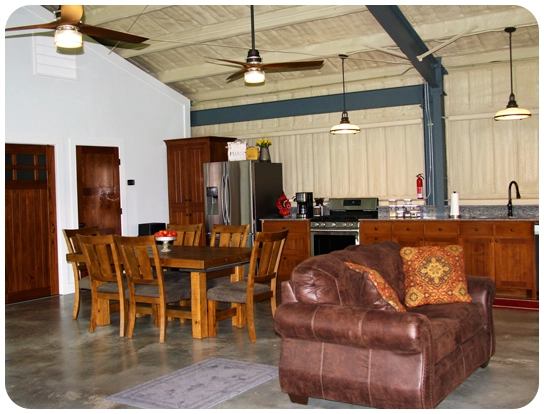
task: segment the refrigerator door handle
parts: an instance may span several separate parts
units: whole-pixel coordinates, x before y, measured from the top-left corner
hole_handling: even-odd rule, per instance
[[[223,223],[226,225],[230,225],[230,184],[228,175],[224,174],[222,178],[222,207]]]

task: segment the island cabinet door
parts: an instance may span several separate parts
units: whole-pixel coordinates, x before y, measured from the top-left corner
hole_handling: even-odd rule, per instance
[[[393,240],[400,244],[403,247],[417,247],[424,246],[425,243],[424,238],[424,223],[415,221],[405,220],[400,220],[397,222],[392,223],[392,234]]]
[[[469,222],[463,222],[459,223],[459,244],[463,247],[465,263],[465,270],[467,275],[486,276],[494,279],[494,227],[492,221],[476,222],[471,221]]]
[[[534,253],[534,222],[501,222],[495,224],[494,250],[495,266],[495,281],[498,294],[505,289],[514,293],[518,292],[531,298],[536,298],[536,267]]]

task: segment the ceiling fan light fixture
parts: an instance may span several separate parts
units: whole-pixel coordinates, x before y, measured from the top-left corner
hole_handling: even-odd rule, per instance
[[[503,30],[509,34],[510,65],[510,87],[511,91],[506,109],[498,111],[493,118],[497,121],[508,120],[519,120],[526,119],[531,117],[531,112],[528,110],[523,108],[519,108],[516,102],[514,93],[513,92],[513,85],[512,62],[512,33],[516,31],[516,27],[508,27]]]
[[[244,79],[245,83],[251,84],[255,84],[262,83],[265,81],[265,74],[260,68],[252,67],[251,67],[247,69],[247,70],[244,74]]]
[[[69,25],[62,25],[57,27],[55,31],[54,39],[54,43],[56,47],[65,48],[77,48],[81,47],[83,42],[82,35],[77,26]]]
[[[330,130],[330,134],[334,135],[345,134],[355,134],[360,132],[360,128],[356,125],[350,123],[348,115],[346,110],[345,99],[345,90],[344,67],[344,61],[348,56],[344,54],[338,55],[342,60],[342,74],[343,96],[343,110],[340,124],[333,126]]]

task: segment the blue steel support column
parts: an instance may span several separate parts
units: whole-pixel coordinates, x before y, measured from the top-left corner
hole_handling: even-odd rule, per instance
[[[428,197],[426,201],[426,205],[436,205],[437,209],[437,215],[442,218],[445,213],[445,205],[447,198],[447,166],[446,155],[445,124],[444,119],[445,113],[444,106],[443,73],[442,67],[440,61],[436,71],[436,79],[439,87],[428,87],[423,107],[424,127],[425,163],[426,173],[426,189]]]

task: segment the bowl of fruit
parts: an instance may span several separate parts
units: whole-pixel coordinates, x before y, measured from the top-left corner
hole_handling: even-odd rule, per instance
[[[177,239],[177,232],[174,230],[161,230],[159,231],[154,233],[155,240],[159,242],[162,242],[162,247],[161,252],[169,252],[171,251],[169,243]]]

